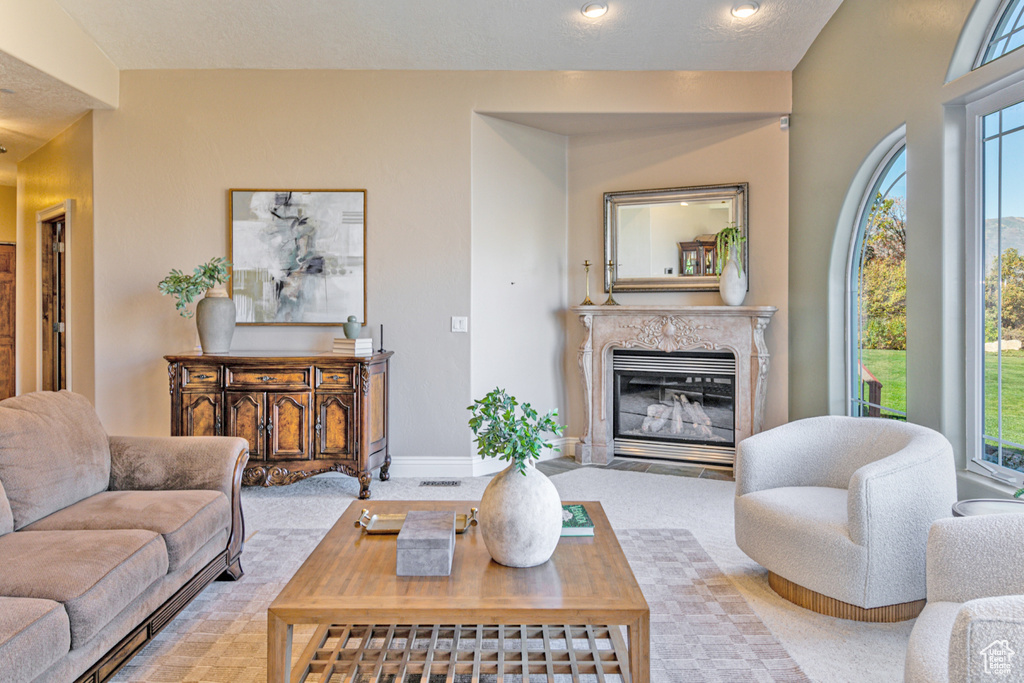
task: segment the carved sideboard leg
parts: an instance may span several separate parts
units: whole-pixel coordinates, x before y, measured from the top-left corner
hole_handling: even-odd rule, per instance
[[[381,467],[379,473],[379,477],[380,481],[388,481],[390,478],[389,470],[391,462],[391,457],[388,453],[385,457],[384,463]]]
[[[358,478],[360,485],[359,499],[363,500],[371,498],[370,489],[370,483],[372,479],[371,471],[359,471]]]

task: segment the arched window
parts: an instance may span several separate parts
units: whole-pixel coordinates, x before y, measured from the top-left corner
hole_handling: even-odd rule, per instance
[[[850,313],[849,328],[849,378],[850,396],[849,415],[883,417],[905,420],[907,415],[906,386],[906,166],[905,141],[901,141],[886,155],[862,204],[856,236],[852,243],[849,271]]]
[[[999,19],[994,23],[988,38],[979,55],[977,66],[986,64],[1012,51],[1024,46],[1024,0],[1004,0],[998,15]]]

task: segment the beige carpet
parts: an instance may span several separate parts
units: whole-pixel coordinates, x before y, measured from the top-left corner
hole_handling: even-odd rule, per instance
[[[901,680],[906,641],[912,624],[876,625],[847,622],[814,614],[785,603],[768,588],[765,572],[742,554],[732,539],[732,483],[585,467],[551,477],[564,500],[600,500],[626,548],[640,529],[680,535],[679,543],[692,543],[689,553],[700,552],[719,573],[715,591],[728,587],[735,595],[717,605],[742,604],[762,631],[752,634],[765,641],[744,644],[761,647],[755,658],[749,649],[730,647],[729,638],[709,641],[706,653],[692,652],[704,645],[692,642],[693,628],[674,604],[664,613],[657,587],[665,582],[641,578],[646,560],[633,565],[652,606],[652,622],[657,617],[667,629],[652,633],[652,669],[657,681],[686,681],[803,680],[801,670],[813,681],[885,682]],[[244,490],[243,499],[249,541],[242,559],[248,576],[242,582],[216,584],[206,591],[114,679],[120,681],[265,681],[265,608],[322,535],[355,498],[359,485],[348,477],[320,476],[288,487]],[[419,487],[419,479],[397,479],[384,483],[373,481],[374,499],[478,499],[488,479],[464,479],[457,488]],[[730,651],[732,665],[745,657],[774,663],[755,669],[761,677],[774,670],[775,678],[752,678],[749,667],[730,671]]]

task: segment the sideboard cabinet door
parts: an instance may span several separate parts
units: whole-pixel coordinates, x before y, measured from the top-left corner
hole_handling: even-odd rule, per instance
[[[257,392],[252,393],[226,392],[226,435],[244,438],[249,442],[250,454],[250,462],[264,461],[266,452],[265,445],[265,395]]]
[[[222,434],[222,395],[218,393],[183,393],[182,398],[183,436],[218,436]]]
[[[309,427],[310,397],[309,393],[291,394],[267,393],[269,419],[267,425],[267,437],[268,443],[267,458],[271,460],[308,459],[310,439]]]
[[[354,393],[318,393],[316,397],[316,423],[314,428],[315,446],[315,458],[328,458],[355,459],[358,453],[357,435],[358,405]]]

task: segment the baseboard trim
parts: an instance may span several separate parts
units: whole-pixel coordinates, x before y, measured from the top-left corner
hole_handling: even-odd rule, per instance
[[[769,571],[768,576],[770,588],[782,598],[800,607],[828,616],[857,621],[877,623],[894,623],[916,618],[924,608],[926,599],[872,608],[861,607],[832,598],[803,587]]]
[[[393,455],[389,473],[392,477],[470,477],[474,476],[474,461],[468,457],[442,456],[435,457],[399,456]]]

